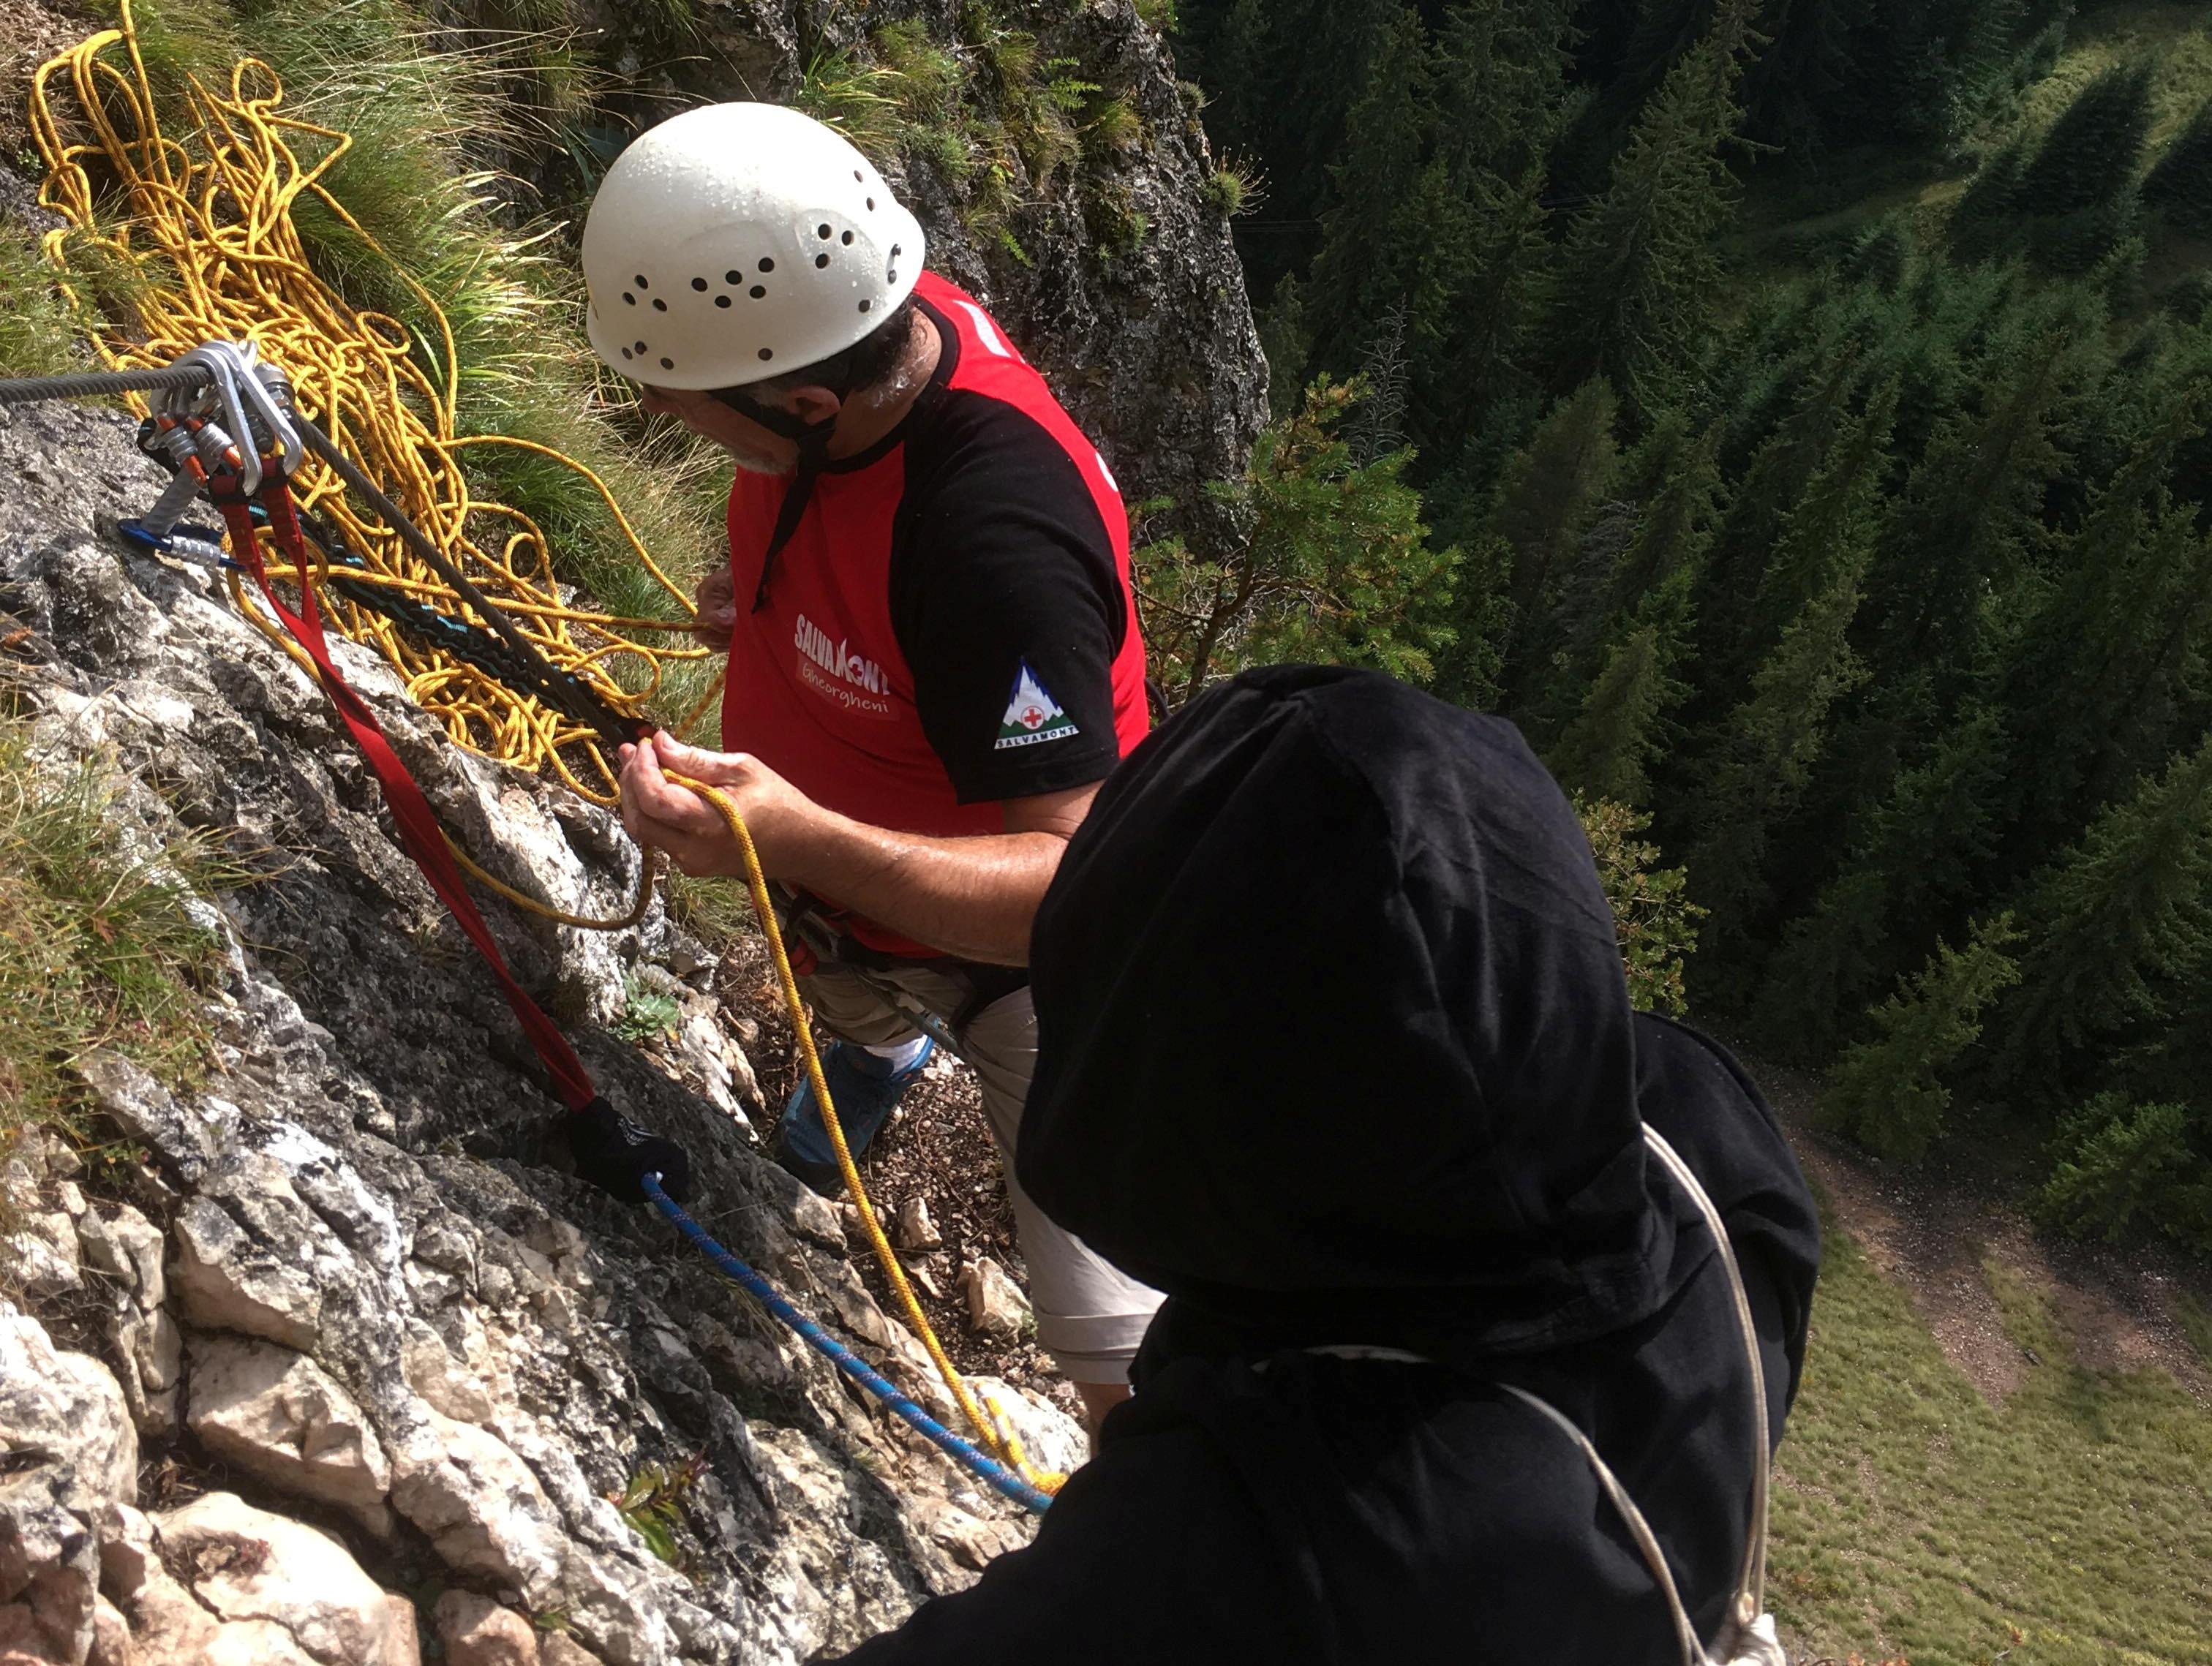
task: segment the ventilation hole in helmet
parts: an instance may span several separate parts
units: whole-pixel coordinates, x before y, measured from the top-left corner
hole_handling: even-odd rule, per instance
[[[632,351],[629,347],[624,347],[620,349],[622,358],[626,360],[633,359],[634,355]]]
[[[659,298],[654,298],[652,304],[654,310],[664,312],[667,312],[667,306],[665,300]]]
[[[817,226],[817,236],[825,240],[829,239],[833,234],[831,226],[825,222]]]
[[[641,339],[635,343],[635,353],[639,355],[643,355],[647,352],[647,343]]]
[[[890,284],[896,284],[898,281],[898,273],[896,269],[893,267],[887,270],[886,277],[886,282]]]
[[[750,289],[749,294],[751,299],[758,300],[765,298],[768,293],[764,286],[756,285]]]
[[[864,175],[860,170],[855,169],[853,173],[856,183],[864,183]]]
[[[744,282],[744,275],[740,270],[732,270],[726,272],[725,276],[726,282],[732,286],[741,285]]]
[[[772,274],[775,270],[775,261],[771,258],[764,257],[758,262],[758,270],[763,274]]]
[[[665,370],[673,370],[674,367],[671,358],[664,356],[659,361],[661,367]]]
[[[864,299],[859,302],[859,311],[862,313],[866,313],[871,311],[872,304],[870,300]]]
[[[732,299],[726,294],[719,294],[714,297],[714,304],[720,308],[729,308],[732,305]]]
[[[847,230],[842,233],[840,240],[843,245],[849,246],[854,242],[854,234],[851,230]]]
[[[758,356],[761,360],[765,361],[772,360],[774,354],[772,349],[764,347],[758,350]]]
[[[890,251],[890,257],[894,260],[902,253],[902,245],[894,243]]]
[[[830,266],[831,259],[830,256],[825,252],[817,257],[814,264],[817,269],[826,269]]]
[[[635,288],[640,290],[645,290],[649,289],[649,284],[646,277],[642,275],[635,275],[634,282]]]
[[[634,293],[624,291],[623,296],[625,303],[633,306],[636,305],[636,298]]]
[[[876,204],[875,199],[871,196],[866,199],[866,206],[870,212],[875,211]]]
[[[702,276],[695,276],[691,282],[691,286],[696,292],[705,292],[708,287],[708,280]]]

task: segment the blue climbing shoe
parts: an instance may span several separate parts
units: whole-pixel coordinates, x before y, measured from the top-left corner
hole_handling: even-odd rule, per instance
[[[922,1074],[936,1048],[926,1037],[920,1054],[904,1067],[895,1067],[864,1048],[837,1042],[820,1051],[823,1071],[852,1155],[857,1160],[878,1134],[908,1087]],[[775,1160],[783,1167],[823,1196],[841,1196],[843,1178],[817,1103],[811,1078],[803,1075],[783,1113]]]

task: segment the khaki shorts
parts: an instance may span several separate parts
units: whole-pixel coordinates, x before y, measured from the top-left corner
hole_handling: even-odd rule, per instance
[[[1025,987],[982,1009],[960,1031],[963,1054],[979,1078],[983,1107],[1004,1168],[1042,1346],[1053,1354],[1063,1375],[1073,1383],[1121,1383],[1162,1295],[1118,1271],[1045,1216],[1024,1191],[1014,1174],[1015,1141],[1036,1056],[1036,1017]],[[799,982],[824,1030],[855,1045],[882,1046],[913,1039],[917,1031],[886,1000],[874,983],[893,985],[916,1004],[950,1022],[969,997],[966,984],[944,971],[926,966],[902,966],[866,975],[825,961]]]

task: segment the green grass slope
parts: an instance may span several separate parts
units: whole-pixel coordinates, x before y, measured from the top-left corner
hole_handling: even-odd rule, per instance
[[[1949,159],[1885,149],[1836,152],[1809,170],[1789,154],[1760,162],[1751,170],[1741,221],[1727,243],[1755,265],[1798,264],[1809,251],[1829,251],[1891,215],[1900,215],[1926,239],[1937,239],[1982,165],[2016,140],[2037,141],[2059,118],[2087,85],[2109,69],[2142,61],[2150,64],[2153,121],[2145,148],[2144,172],[2212,94],[2212,6],[2154,0],[2119,0],[2118,3],[2086,5],[2068,27],[2064,48],[2049,70],[1960,136]],[[2192,264],[2199,251],[2152,248],[2150,284],[2157,289],[2176,264]]]
[[[2212,1662],[2212,1412],[2162,1371],[2114,1376],[2086,1369],[2040,1291],[2000,1265],[1985,1269],[2011,1339],[2025,1351],[2021,1385],[1996,1405],[1947,1360],[1903,1289],[1885,1277],[1844,1232],[1831,1227],[1803,1387],[1779,1458],[1768,1596],[1795,1657],[1905,1656],[1917,1666]]]

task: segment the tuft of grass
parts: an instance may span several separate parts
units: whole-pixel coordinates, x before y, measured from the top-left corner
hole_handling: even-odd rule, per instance
[[[90,361],[64,301],[55,287],[55,274],[42,257],[36,236],[14,221],[0,221],[0,294],[9,297],[5,307],[0,307],[0,375],[25,376],[48,374],[86,367]]]
[[[1202,187],[1202,198],[1207,207],[1226,220],[1253,212],[1264,198],[1264,187],[1257,171],[1244,162],[1233,158],[1225,160]]]
[[[671,866],[664,878],[664,894],[670,913],[678,923],[717,952],[740,938],[759,935],[748,890],[742,882],[714,877],[701,878],[685,875]]]
[[[1948,1360],[1902,1289],[1882,1275],[1847,1235],[1829,1233],[1804,1381],[1778,1460],[1769,1598],[1795,1656],[1908,1656],[1916,1666],[1976,1666],[2008,1655],[2047,1666],[2204,1661],[2212,1647],[2212,1415],[2163,1372],[2110,1375],[2083,1368],[2042,1292],[2001,1269],[1990,1275],[2008,1332],[2038,1355],[2016,1391],[1994,1406]]]
[[[220,942],[191,906],[194,893],[235,881],[235,870],[203,841],[188,838],[168,845],[155,864],[129,851],[110,817],[112,777],[96,760],[62,768],[40,766],[22,724],[0,720],[0,1154],[32,1129],[52,1128],[81,1140],[85,1131],[74,1122],[82,1101],[70,1068],[92,1050],[117,1050],[170,1083],[194,1081],[206,1061],[209,1037],[202,992],[210,986],[221,963]]]

